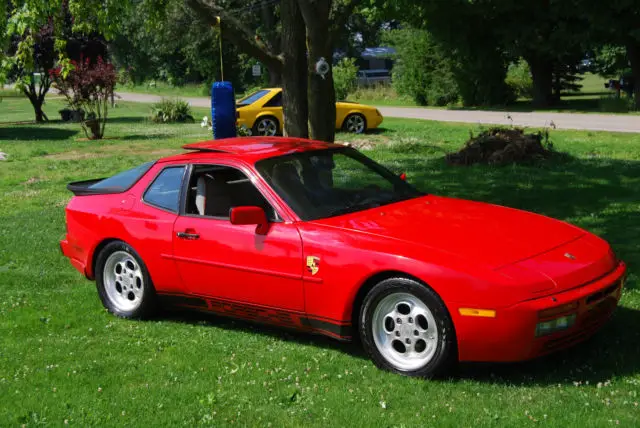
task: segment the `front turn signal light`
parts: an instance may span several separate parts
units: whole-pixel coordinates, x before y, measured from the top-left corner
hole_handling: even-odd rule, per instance
[[[496,317],[496,311],[494,310],[487,309],[465,308],[459,308],[459,314],[463,316],[483,317],[494,318]]]

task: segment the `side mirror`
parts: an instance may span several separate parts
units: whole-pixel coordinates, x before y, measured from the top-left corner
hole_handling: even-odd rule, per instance
[[[256,234],[265,235],[268,229],[268,221],[264,209],[256,206],[242,206],[238,207],[230,208],[230,223],[236,225],[256,225]]]

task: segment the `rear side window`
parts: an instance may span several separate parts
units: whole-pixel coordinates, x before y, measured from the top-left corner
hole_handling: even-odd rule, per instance
[[[151,205],[177,213],[179,208],[180,192],[182,185],[182,180],[184,173],[184,166],[178,167],[170,167],[163,169],[144,194],[143,200]]]
[[[89,186],[90,189],[101,190],[99,189],[112,190],[119,190],[123,191],[128,189],[136,183],[152,166],[156,162],[148,162],[129,170],[124,171],[109,178],[107,178]]]
[[[269,101],[264,104],[264,107],[282,107],[282,98],[283,96],[281,91],[274,96]]]

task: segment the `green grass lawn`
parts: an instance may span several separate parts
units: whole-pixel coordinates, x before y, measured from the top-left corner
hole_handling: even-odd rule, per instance
[[[10,98],[19,97],[24,97],[23,93],[18,90],[14,88],[12,88],[0,86],[0,99],[7,97],[12,97]]]
[[[504,365],[462,365],[450,380],[430,381],[407,378],[377,370],[356,345],[206,315],[168,314],[147,322],[120,320],[103,310],[93,284],[82,277],[59,252],[58,241],[65,235],[64,208],[71,196],[64,186],[70,181],[101,177],[180,150],[181,144],[209,138],[209,133],[197,124],[157,125],[146,122],[149,105],[122,103],[112,112],[103,142],[85,141],[78,124],[0,124],[0,151],[8,153],[9,161],[0,163],[0,411],[0,425],[152,426],[201,425],[298,426],[393,426],[518,427],[535,425],[596,427],[637,425],[640,415],[640,286],[636,272],[640,269],[640,134],[616,134],[579,131],[553,131],[552,139],[558,151],[567,153],[543,165],[494,167],[449,167],[443,160],[444,153],[458,149],[469,136],[470,126],[413,120],[385,119],[383,130],[361,137],[343,134],[338,136],[363,148],[368,155],[399,172],[406,171],[409,181],[429,192],[508,205],[556,217],[588,229],[609,240],[620,257],[628,262],[630,274],[621,304],[612,321],[590,341],[567,351],[528,363]],[[19,122],[31,119],[33,114],[25,99],[4,99],[0,106],[1,122]],[[52,119],[63,103],[53,99],[45,108]]]
[[[117,85],[116,92],[122,92],[141,93],[169,97],[205,97],[209,95],[210,87],[205,84],[187,84],[178,86],[172,85],[162,81],[155,81],[138,84]]]

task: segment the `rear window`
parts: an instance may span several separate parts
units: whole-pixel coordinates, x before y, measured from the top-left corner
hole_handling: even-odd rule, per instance
[[[237,102],[237,106],[245,106],[250,105],[257,101],[266,95],[270,91],[266,90],[260,90],[258,91],[253,93]]]
[[[113,176],[100,181],[88,187],[91,189],[98,190],[102,189],[107,190],[121,190],[123,191],[128,189],[136,183],[151,167],[156,162],[152,161],[153,162],[148,162],[129,170],[124,171]]]

